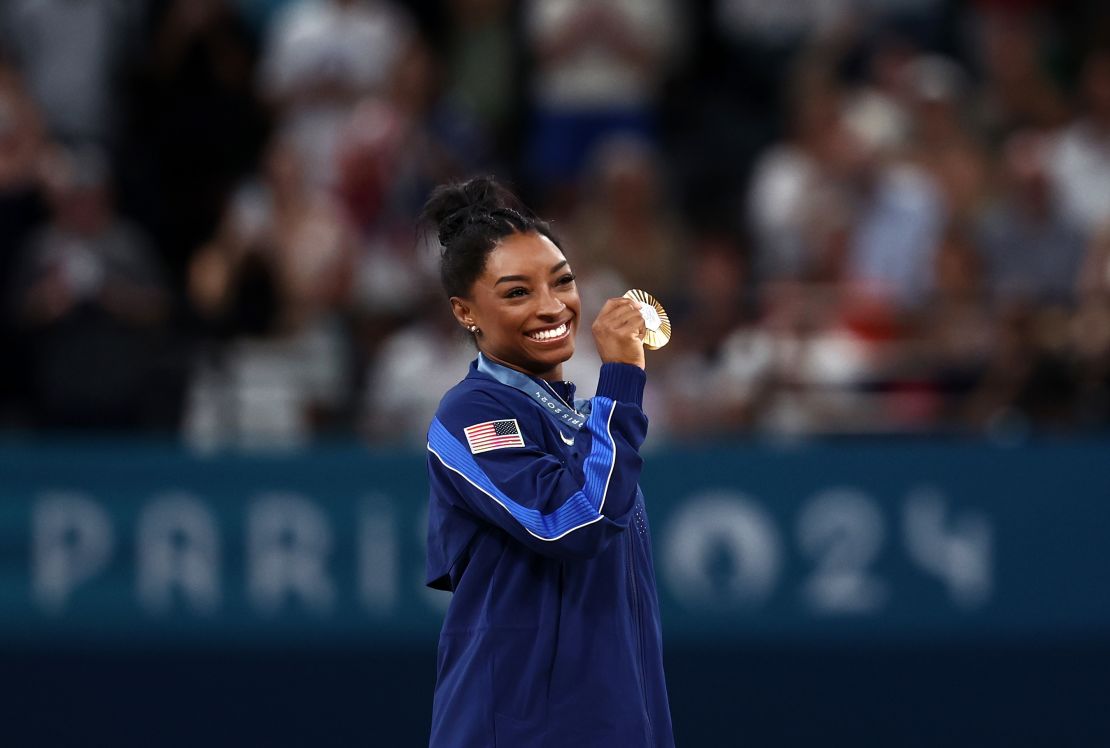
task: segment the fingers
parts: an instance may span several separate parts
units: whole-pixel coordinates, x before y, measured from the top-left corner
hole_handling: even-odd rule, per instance
[[[623,298],[614,298],[607,301],[593,324],[594,338],[603,361],[609,361],[632,363],[643,368],[643,340],[646,334],[646,326],[638,304],[634,300]]]
[[[634,300],[623,298],[614,298],[606,301],[600,313],[593,324],[594,339],[601,360],[606,363],[622,363],[631,364],[643,369],[645,365],[643,339],[646,332],[645,323],[638,304]]]
[[[639,305],[636,301],[622,297],[607,300],[597,318],[599,322],[604,321],[616,327],[623,327],[631,323],[640,329],[644,329],[644,322]]]

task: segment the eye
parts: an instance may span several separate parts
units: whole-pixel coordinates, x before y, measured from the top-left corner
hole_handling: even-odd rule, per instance
[[[521,297],[527,294],[527,290],[522,287],[514,287],[505,294],[505,298],[516,298]]]
[[[556,282],[560,285],[568,285],[574,282],[576,277],[573,273],[567,273],[559,278]]]

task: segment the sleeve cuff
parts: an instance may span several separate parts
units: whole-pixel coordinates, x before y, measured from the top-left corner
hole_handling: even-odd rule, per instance
[[[604,363],[601,368],[596,394],[609,398],[615,401],[633,404],[642,408],[643,396],[646,380],[646,374],[644,370],[632,364],[614,363]]]

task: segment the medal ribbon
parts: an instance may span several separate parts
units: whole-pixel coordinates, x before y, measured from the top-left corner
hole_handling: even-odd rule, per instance
[[[491,361],[479,352],[477,370],[494,379],[527,395],[540,405],[543,411],[557,422],[577,432],[584,426],[589,412],[590,400],[579,400],[574,404],[586,412],[581,412],[568,407],[563,400],[527,375]]]

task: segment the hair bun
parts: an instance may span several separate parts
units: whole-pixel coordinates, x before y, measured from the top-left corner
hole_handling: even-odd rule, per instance
[[[447,247],[455,237],[462,233],[462,232],[470,222],[470,212],[465,206],[453,212],[439,221],[437,234],[440,243],[443,247]]]
[[[528,212],[515,196],[489,176],[482,176],[460,183],[442,185],[434,190],[423,211],[422,219],[435,227],[440,244],[446,249],[469,227],[477,223],[487,223],[499,216],[523,218]]]

